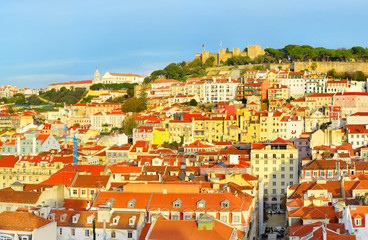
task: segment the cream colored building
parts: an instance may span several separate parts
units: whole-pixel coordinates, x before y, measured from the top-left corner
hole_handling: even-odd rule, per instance
[[[257,143],[252,144],[251,157],[252,175],[257,176],[264,181],[264,194],[266,198],[265,202],[273,209],[279,209],[282,198],[285,193],[288,186],[291,186],[298,182],[298,150],[291,141],[287,141],[279,138],[269,144]]]
[[[182,83],[174,84],[169,87],[171,96],[184,95],[191,95],[198,96],[201,103],[211,103],[226,102],[236,100],[237,89],[240,82],[230,78],[228,79],[205,78],[192,81],[187,81],[186,83]]]
[[[94,84],[99,83],[109,84],[120,83],[136,83],[141,84],[143,81],[144,79],[145,78],[136,74],[115,73],[111,73],[107,71],[106,72],[102,77],[100,80],[100,74],[98,70],[96,70],[94,78]]]

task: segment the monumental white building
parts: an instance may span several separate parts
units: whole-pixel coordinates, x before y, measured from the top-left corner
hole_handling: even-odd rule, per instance
[[[136,83],[140,84],[143,82],[144,78],[144,77],[141,76],[136,74],[114,73],[111,73],[107,71],[106,72],[102,77],[103,78],[100,78],[100,74],[98,70],[96,70],[94,77],[94,83],[114,84],[115,83]]]

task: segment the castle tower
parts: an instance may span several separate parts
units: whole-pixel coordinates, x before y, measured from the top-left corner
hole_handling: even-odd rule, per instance
[[[100,82],[100,74],[97,68],[96,71],[94,75],[94,82]]]

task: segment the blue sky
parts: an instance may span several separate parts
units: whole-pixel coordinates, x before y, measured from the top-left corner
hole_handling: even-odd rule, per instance
[[[235,0],[231,1],[203,0],[137,0],[133,1],[119,0],[18,0],[14,1],[0,1],[0,85],[8,84],[33,88],[46,87],[49,83],[92,79],[96,66],[102,74],[106,71],[142,74],[146,75],[154,70],[161,69],[170,63],[191,60],[195,54],[202,51],[202,44],[206,44],[206,50],[216,52],[221,41],[224,48],[240,47],[242,49],[248,45],[259,44],[263,47],[280,48],[288,44],[305,44],[333,48],[360,46],[367,47],[366,12],[368,2],[363,0],[349,1],[312,0],[308,1],[268,0]]]

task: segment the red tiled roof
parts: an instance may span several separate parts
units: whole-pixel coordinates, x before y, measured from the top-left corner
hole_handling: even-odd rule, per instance
[[[31,213],[27,212],[19,212],[6,211],[0,213],[0,226],[1,230],[10,231],[31,232],[42,227],[51,223],[51,221],[35,215]]]
[[[197,224],[195,220],[188,220],[184,221],[178,220],[168,220],[163,217],[159,217],[154,224],[151,225],[150,231],[148,234],[147,239],[152,240],[156,239],[167,240],[175,239],[178,240],[193,240],[206,239],[217,240],[230,239],[233,233],[234,229],[229,225],[223,223],[217,220],[214,220],[214,225],[212,230],[198,230]]]

